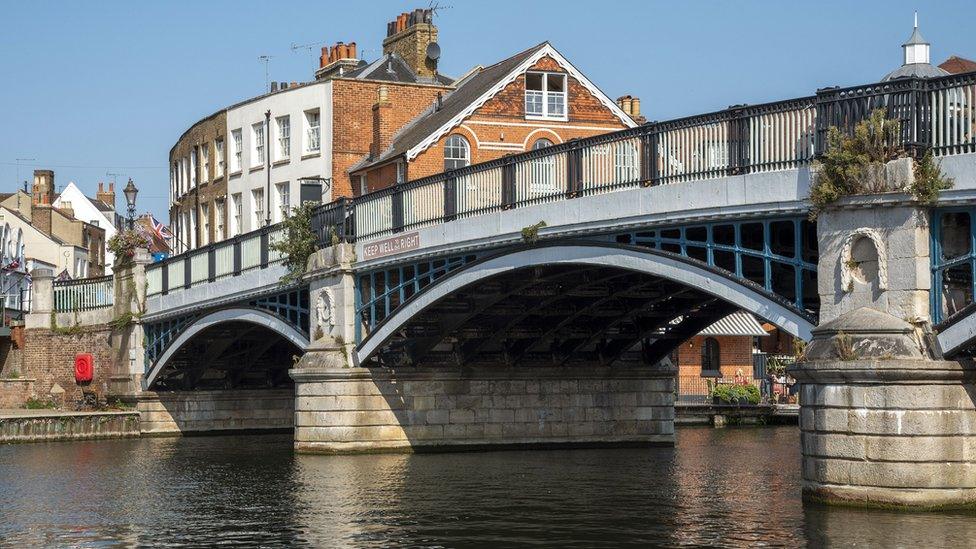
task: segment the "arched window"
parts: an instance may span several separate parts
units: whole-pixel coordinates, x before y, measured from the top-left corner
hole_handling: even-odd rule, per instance
[[[468,142],[463,136],[455,134],[448,137],[445,143],[444,152],[444,164],[445,170],[455,169],[464,167],[470,165],[470,150]]]
[[[720,348],[717,340],[713,338],[709,337],[704,340],[701,350],[701,368],[703,376],[721,376],[720,371]]]
[[[550,140],[545,138],[541,138],[534,142],[531,150],[536,150],[552,146],[553,142]]]
[[[541,195],[550,194],[556,191],[556,168],[555,157],[551,155],[549,156],[543,156],[532,160],[530,166],[530,194],[535,195]],[[540,138],[534,142],[531,149],[536,150],[542,149],[553,146],[553,142],[545,138]]]

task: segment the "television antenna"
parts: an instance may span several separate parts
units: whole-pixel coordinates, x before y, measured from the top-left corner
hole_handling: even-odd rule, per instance
[[[270,78],[269,67],[271,59],[275,56],[267,55],[262,55],[258,57],[259,61],[264,62],[265,74],[265,79],[266,83],[265,88],[266,91],[270,92]]]
[[[298,51],[303,49],[307,51],[311,59],[314,61],[315,57],[315,51],[325,45],[326,45],[326,42],[317,42],[313,43],[303,44],[292,43],[290,48],[293,53],[297,53]]]
[[[428,7],[427,9],[431,11],[432,17],[437,16],[439,11],[443,10],[452,9],[454,6],[446,6],[441,4],[435,0],[429,0]]]
[[[15,161],[17,168],[16,167],[17,172],[16,177],[17,182],[21,181],[20,180],[19,171],[22,162],[33,162],[37,160],[34,158],[16,158]],[[24,183],[24,187],[25,193],[27,190],[27,183],[25,179]]]

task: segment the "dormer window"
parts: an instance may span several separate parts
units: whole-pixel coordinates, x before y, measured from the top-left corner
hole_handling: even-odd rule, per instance
[[[559,73],[549,73],[527,72],[525,78],[526,85],[525,90],[525,106],[526,118],[541,118],[565,120],[567,116],[566,111],[566,75]]]

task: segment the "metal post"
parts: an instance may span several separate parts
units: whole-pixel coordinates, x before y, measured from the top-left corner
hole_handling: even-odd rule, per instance
[[[260,268],[264,269],[268,266],[269,258],[269,229],[267,227],[261,229],[260,236]]]
[[[505,157],[502,169],[502,209],[509,209],[515,206],[516,199],[515,176],[515,168],[514,161],[509,157]]]
[[[241,241],[240,236],[235,236],[233,243],[233,275],[237,276],[241,273],[242,269],[242,256]]]
[[[169,287],[168,272],[167,263],[162,263],[160,267],[161,275],[161,294],[164,295],[168,294]]]
[[[448,170],[444,184],[444,221],[450,221],[456,219],[457,213],[457,179],[453,170]]]
[[[216,245],[210,245],[208,251],[208,281],[211,282],[215,281],[216,277]]]
[[[582,189],[582,151],[579,146],[579,143],[574,141],[571,148],[567,151],[567,176],[566,189],[569,197],[575,197]]]
[[[393,186],[392,197],[392,232],[402,232],[404,225],[404,217],[403,196],[401,188],[399,184]]]

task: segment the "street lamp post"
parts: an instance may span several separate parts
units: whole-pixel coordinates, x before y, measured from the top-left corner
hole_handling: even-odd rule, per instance
[[[130,177],[126,186],[123,190],[127,205],[127,212],[128,216],[127,221],[129,230],[134,230],[134,217],[136,201],[138,190]]]

